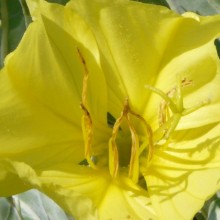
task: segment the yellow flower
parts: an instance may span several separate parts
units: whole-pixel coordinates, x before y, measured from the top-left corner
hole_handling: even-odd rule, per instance
[[[219,61],[213,41],[220,35],[220,16],[202,17],[190,13],[180,16],[163,7],[124,0],[72,0],[65,6],[35,0],[30,2],[32,15],[36,19],[29,27],[17,49],[7,57],[0,78],[0,196],[7,196],[33,188],[39,189],[55,200],[78,220],[96,219],[133,220],[159,219],[163,220],[178,219],[192,219],[194,215],[203,205],[220,187],[220,84]]]

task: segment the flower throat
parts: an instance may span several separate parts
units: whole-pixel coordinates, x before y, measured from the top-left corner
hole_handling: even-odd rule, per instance
[[[108,163],[109,172],[112,178],[116,178],[121,166],[120,161],[120,157],[125,156],[118,153],[123,152],[118,144],[122,131],[121,126],[123,121],[125,122],[130,133],[130,137],[125,135],[124,138],[130,139],[130,141],[124,140],[126,151],[127,162],[123,165],[127,165],[127,174],[134,183],[139,183],[143,176],[140,170],[141,160],[148,167],[152,159],[156,149],[167,142],[176,128],[182,116],[188,115],[203,106],[209,103],[208,101],[203,102],[196,105],[191,108],[185,109],[183,105],[183,101],[182,88],[192,85],[192,80],[182,79],[178,79],[176,87],[172,88],[166,93],[156,88],[149,85],[145,85],[146,90],[158,95],[162,98],[159,106],[158,123],[159,125],[157,129],[153,131],[150,125],[142,116],[131,109],[128,98],[126,98],[120,116],[115,120],[113,116],[108,112],[108,125],[112,127],[112,133],[108,143]],[[82,94],[82,101],[80,105],[83,112],[82,120],[83,122],[83,131],[85,143],[85,158],[87,162],[87,165],[94,169],[99,169],[94,159],[97,155],[93,155],[92,148],[93,128],[92,119],[87,107],[87,89],[89,74],[86,63],[86,62],[78,48],[77,49],[80,59],[83,65],[84,71]],[[143,128],[140,135],[134,125],[134,120]]]

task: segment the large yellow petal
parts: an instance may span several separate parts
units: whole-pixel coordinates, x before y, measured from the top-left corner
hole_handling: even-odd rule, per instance
[[[65,65],[62,71],[57,60],[62,61],[56,58],[57,54],[54,53],[50,43],[40,23],[39,22],[31,25],[17,50],[8,57],[4,68],[1,72],[0,81],[0,137],[1,141],[0,152],[0,158],[9,158],[20,161],[23,161],[35,167],[46,167],[54,163],[65,161],[71,161],[78,164],[84,157],[83,140],[81,129],[81,113],[79,107],[80,98],[75,89],[71,90],[67,76],[64,75],[65,71]],[[8,189],[4,192],[16,192],[13,188],[9,188],[6,181],[2,184]],[[12,184],[17,180],[11,177],[10,181]],[[20,192],[19,184],[15,185]]]
[[[107,126],[107,95],[105,79],[102,70],[98,67],[99,61],[99,52],[96,41],[90,29],[82,18],[70,8],[66,6],[65,7],[54,4],[49,4],[43,1],[38,1],[38,16],[42,21],[46,32],[49,38],[54,42],[54,46],[59,49],[58,53],[61,53],[65,61],[66,68],[71,72],[71,76],[75,77],[75,84],[70,85],[74,87],[78,92],[82,93],[82,83],[86,67],[89,78],[88,81],[88,87],[86,97],[88,103],[87,108],[92,117],[94,138],[93,139],[95,148],[105,148],[110,132]],[[75,51],[79,50],[85,62],[85,65],[80,58],[79,54],[75,58]],[[73,59],[77,61],[77,67],[72,61]],[[63,39],[65,35],[67,39]],[[81,71],[77,71],[79,67]]]
[[[38,4],[35,10],[37,15],[37,19],[41,19],[49,39],[54,42],[53,46],[57,48],[61,54],[66,63],[66,67],[71,74],[76,80],[75,87],[80,91],[80,97],[82,89],[77,88],[82,85],[82,78],[83,76],[82,71],[78,71],[78,69],[72,61],[73,59],[79,61],[79,55],[77,59],[73,54],[79,49],[86,63],[87,68],[89,76],[88,87],[88,96],[89,108],[91,109],[91,113],[95,119],[96,123],[98,121],[102,123],[106,122],[106,117],[107,111],[106,107],[107,103],[107,97],[105,85],[105,80],[103,75],[100,70],[94,62],[94,60],[99,64],[99,52],[97,46],[96,41],[89,27],[81,17],[70,8],[55,4],[50,4],[42,0],[31,0],[32,4]],[[82,62],[79,64],[84,70]],[[98,107],[102,104],[102,108]],[[90,52],[88,54],[87,48]],[[93,57],[90,57],[92,53]]]
[[[84,159],[84,144],[81,125],[82,112],[80,105],[82,98],[82,86],[84,71],[83,63],[80,59],[77,49],[81,51],[86,61],[90,76],[90,80],[88,84],[88,101],[92,116],[96,119],[97,123],[93,123],[98,126],[100,130],[104,131],[103,126],[107,124],[106,93],[104,79],[96,62],[89,51],[76,40],[86,32],[88,32],[87,39],[95,42],[88,29],[85,25],[81,26],[82,31],[77,32],[78,23],[82,20],[70,12],[66,12],[64,7],[57,5],[51,5],[46,3],[42,5],[43,9],[41,16],[34,22],[29,27],[17,49],[7,57],[4,68],[1,72],[0,81],[0,138],[1,142],[0,151],[0,158],[9,158],[16,161],[21,161],[35,168],[39,168],[43,169],[54,164],[69,163],[77,164]],[[1,180],[6,180],[2,185],[2,189],[7,187],[8,180],[15,183],[16,178],[2,171],[1,176]],[[102,143],[106,138],[101,132],[97,132],[97,142],[103,148],[107,146]],[[70,27],[75,27],[75,32],[69,34],[66,29],[63,29],[59,22],[63,22]],[[17,190],[12,188],[4,191],[8,194],[26,189],[25,186],[18,186]],[[53,14],[53,21],[43,15],[47,12]],[[55,17],[53,10],[59,15],[69,15],[63,16]],[[67,22],[71,14],[72,17],[71,22]],[[74,38],[73,33],[78,36]]]
[[[215,91],[219,88],[213,89],[209,89],[219,84],[219,80],[215,76],[219,68],[219,63],[213,40],[220,34],[219,28],[220,16],[206,17],[200,17],[194,14],[188,14],[181,16],[174,13],[166,8],[129,1],[124,0],[120,1],[93,1],[77,0],[69,2],[69,7],[73,8],[83,17],[93,30],[100,48],[103,53],[101,58],[103,67],[107,81],[109,90],[109,104],[111,113],[116,117],[121,111],[125,98],[128,97],[130,103],[135,110],[144,115],[150,123],[156,123],[158,115],[157,110],[162,98],[155,94],[149,99],[149,90],[147,90],[145,85],[152,85],[166,93],[177,85],[179,80],[184,79],[192,80],[193,86],[184,93],[184,102],[187,107],[191,107],[192,103],[195,104],[209,100],[211,103],[197,113],[185,118],[179,128],[188,126],[193,127],[219,121],[219,114],[215,113],[216,105],[220,99],[220,95]],[[210,112],[213,118],[207,121],[205,116],[201,118],[204,112]],[[192,121],[195,114],[199,116]]]
[[[167,146],[158,147],[155,152],[152,162],[148,169],[144,168],[146,172],[144,173],[149,192],[153,205],[159,214],[161,219],[192,219],[195,213],[201,209],[205,201],[209,199],[214,193],[220,189],[220,149],[219,151],[220,137],[219,133],[220,125],[218,124],[211,124],[213,125],[206,126],[191,130],[176,132],[173,138]]]
[[[146,5],[130,1],[99,1],[70,1],[69,6],[75,9],[89,24],[94,32],[98,43],[103,53],[102,61],[103,67],[109,88],[110,98],[110,108],[115,107],[117,112],[114,114],[119,114],[120,111],[126,97],[129,97],[129,100],[134,107],[139,110],[143,110],[145,108],[147,99],[149,95],[144,86],[147,83],[151,84],[155,81],[159,65],[161,61],[161,54],[157,51],[163,50],[170,37],[170,32],[172,32],[174,24],[177,22],[174,14],[163,8]],[[158,19],[153,19],[156,13]],[[161,38],[164,43],[160,44]],[[166,16],[167,12],[171,17]],[[166,28],[163,26],[167,23]],[[161,24],[157,22],[161,20]],[[163,11],[160,13],[157,11]],[[166,36],[164,33],[166,30]]]

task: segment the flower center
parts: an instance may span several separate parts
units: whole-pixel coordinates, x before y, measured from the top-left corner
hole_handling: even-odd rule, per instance
[[[129,104],[129,99],[126,98],[121,114],[117,120],[108,124],[112,126],[112,134],[109,140],[108,147],[108,154],[106,153],[104,158],[107,154],[107,163],[105,157],[104,159],[104,166],[108,165],[111,177],[115,178],[120,170],[119,168],[126,168],[129,178],[131,178],[133,182],[138,183],[143,176],[140,170],[140,159],[145,161],[144,163],[148,168],[148,166],[152,159],[155,151],[159,145],[164,145],[169,139],[176,128],[182,116],[188,115],[208,103],[207,101],[194,106],[186,110],[183,105],[183,99],[182,90],[184,87],[192,85],[192,80],[182,79],[177,79],[177,85],[165,93],[157,88],[147,85],[144,86],[149,92],[157,94],[161,97],[161,101],[158,107],[159,108],[158,121],[158,128],[153,131],[149,123],[140,114],[133,111]],[[93,130],[92,119],[87,107],[87,87],[89,75],[86,63],[79,49],[78,48],[78,53],[84,68],[84,72],[81,107],[83,114],[83,129],[85,144],[85,157],[89,167],[96,169],[101,165],[96,163],[97,155],[94,155],[92,151],[92,144]],[[112,117],[109,113],[108,118]],[[138,123],[138,128],[141,127],[141,129],[137,129],[137,125]],[[123,126],[125,122],[127,126]]]
[[[142,152],[140,150],[140,143],[139,136],[132,122],[131,117],[132,116],[139,120],[144,126],[148,137],[148,145],[144,145],[149,149],[147,149],[148,153],[147,159],[150,160],[152,156],[153,146],[153,141],[152,130],[151,128],[145,120],[139,115],[135,113],[131,110],[129,106],[128,99],[126,99],[124,106],[124,108],[120,116],[116,121],[113,127],[112,134],[112,136],[109,141],[109,168],[110,174],[114,177],[116,177],[118,171],[119,165],[119,157],[118,148],[116,140],[117,136],[118,138],[119,129],[123,119],[125,119],[131,135],[130,161],[129,164],[129,176],[134,182],[138,182],[139,176],[139,157]]]

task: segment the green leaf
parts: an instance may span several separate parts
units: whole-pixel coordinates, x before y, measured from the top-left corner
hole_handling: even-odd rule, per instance
[[[9,18],[8,16],[9,22],[9,52],[13,51],[17,46],[21,39],[26,29],[24,17],[22,9],[20,4],[18,0],[8,0],[7,2],[8,12]]]
[[[168,5],[169,3],[170,8],[178,12],[179,13],[183,13],[187,11],[191,11],[201,15],[211,15],[220,13],[220,4],[219,0],[180,0],[167,0]]]
[[[220,40],[218,39],[216,39],[214,43],[215,45],[218,56],[220,59]]]
[[[220,1],[218,0],[208,0],[209,3],[211,7],[213,7],[219,14],[220,12]]]
[[[0,198],[0,219],[4,219],[7,220],[10,215],[10,213],[11,207],[6,198]]]
[[[27,23],[29,23],[31,19],[26,13],[24,17],[24,11],[28,12],[27,11],[25,0],[0,0],[0,15],[1,19],[0,30],[0,38],[1,42],[0,47],[0,56],[1,54],[0,62],[0,69],[3,65],[3,63],[6,55],[11,52],[16,48],[20,41],[26,29]],[[66,4],[69,0],[48,0],[48,2],[62,4]],[[23,9],[22,11],[21,2],[23,5]]]
[[[194,218],[194,220],[207,220],[202,213],[200,213],[200,212],[196,214]]]
[[[45,219],[60,220],[74,220],[74,219],[66,214],[55,202],[45,195],[36,190],[30,190],[28,191],[11,197],[5,198],[0,198],[0,220],[41,220]]]
[[[208,213],[208,219],[206,220],[219,220],[220,218],[220,198],[215,199],[217,200],[212,201],[212,203],[210,205]]]
[[[44,219],[63,220],[67,220],[69,219],[66,214],[55,202],[45,195],[36,190],[31,190],[24,193],[14,196],[15,199],[19,204],[23,218],[26,220],[35,220],[40,219],[38,220]],[[18,208],[18,203],[17,206]]]
[[[25,30],[26,30],[24,18],[21,6],[18,0],[1,0],[0,2],[1,16],[1,22],[2,24],[0,28],[1,40],[0,50],[1,52],[1,61],[0,66],[4,65],[3,64],[3,61],[5,57],[8,53],[12,51],[16,48],[22,37]]]
[[[9,198],[0,198],[0,219],[5,220],[21,220],[21,219],[17,210],[14,205],[12,200],[11,197],[7,197]]]

